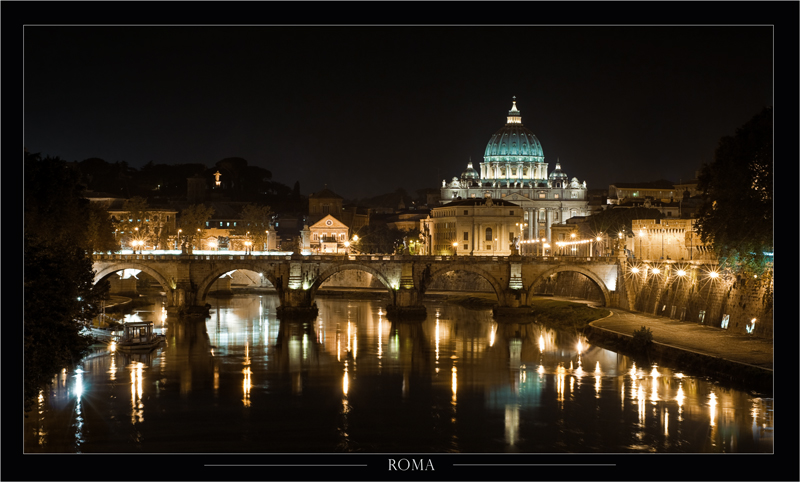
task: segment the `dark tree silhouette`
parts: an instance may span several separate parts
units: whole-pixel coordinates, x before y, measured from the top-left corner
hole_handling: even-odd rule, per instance
[[[772,107],[764,109],[736,131],[735,136],[727,136],[720,139],[713,162],[703,166],[699,179],[699,187],[704,195],[704,202],[700,207],[697,225],[702,241],[711,244],[723,265],[761,272],[770,258],[764,253],[773,251],[773,182],[772,175],[773,153],[772,138],[773,134]]]

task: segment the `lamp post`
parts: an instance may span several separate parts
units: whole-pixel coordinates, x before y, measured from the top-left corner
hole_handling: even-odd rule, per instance
[[[246,255],[248,255],[252,253],[251,249],[251,245],[252,245],[251,241],[248,240],[244,242],[246,249],[245,248]]]
[[[452,247],[453,245],[453,256],[457,256],[457,251],[459,243],[457,242],[453,242]]]

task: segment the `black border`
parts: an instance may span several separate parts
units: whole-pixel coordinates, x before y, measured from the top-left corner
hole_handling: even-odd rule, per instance
[[[238,455],[206,454],[176,455],[24,455],[19,447],[20,431],[14,430],[19,416],[18,395],[7,380],[20,378],[17,363],[5,363],[7,396],[5,400],[6,428],[3,432],[2,480],[496,480],[800,480],[797,461],[798,437],[790,428],[797,425],[796,412],[786,401],[798,402],[798,385],[795,373],[798,337],[794,311],[789,317],[792,326],[776,325],[776,337],[789,342],[776,347],[776,396],[783,405],[774,454],[653,454],[578,455],[564,454],[436,454]],[[793,184],[783,192],[796,193],[798,160],[798,57],[799,2],[343,2],[5,2],[0,4],[3,32],[2,58],[5,126],[21,125],[10,120],[13,111],[21,112],[22,97],[17,82],[22,63],[22,26],[28,24],[175,24],[358,24],[471,25],[486,24],[653,25],[676,24],[686,25],[775,25],[775,72],[776,179]],[[340,471],[334,467],[312,467],[287,471],[262,467],[212,468],[208,464],[368,464]],[[388,472],[388,458],[430,459],[435,471],[418,472]],[[616,464],[612,467],[452,467],[452,463],[517,464]],[[5,336],[6,354],[19,352],[18,336]],[[152,468],[148,471],[120,470],[124,463]],[[777,285],[780,300],[792,296],[782,283]],[[786,221],[795,232],[798,218],[795,209]],[[6,141],[4,150],[19,156],[18,147]],[[6,169],[6,181],[17,177]],[[776,238],[776,250],[785,243]]]

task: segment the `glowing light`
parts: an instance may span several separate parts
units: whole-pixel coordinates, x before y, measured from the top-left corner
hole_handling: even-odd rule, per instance
[[[660,272],[661,272],[659,268],[652,268],[652,273],[658,275],[656,274],[660,274]]]
[[[543,352],[545,349],[545,342],[543,336],[544,335],[540,335],[539,340],[539,346],[540,352]]]
[[[715,426],[716,410],[717,403],[716,396],[712,391],[709,396],[710,416],[710,425]]]
[[[710,271],[708,275],[710,278],[715,279],[719,277],[719,273],[715,271]]]
[[[632,267],[634,268],[631,268],[631,272],[637,274],[635,273],[639,273],[640,270],[636,267]]]
[[[451,385],[453,394],[453,399],[455,402],[455,399],[457,391],[457,370],[455,364],[452,368],[452,381]]]

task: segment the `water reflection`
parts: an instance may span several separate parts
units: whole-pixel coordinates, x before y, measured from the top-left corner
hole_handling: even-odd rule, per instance
[[[429,319],[409,324],[386,319],[379,302],[336,299],[318,300],[320,313],[317,319],[299,323],[276,319],[276,297],[251,295],[215,300],[209,319],[190,322],[167,319],[156,302],[148,314],[164,326],[168,343],[147,354],[127,354],[98,349],[76,368],[62,371],[39,397],[26,422],[26,452],[328,452],[332,451],[497,452],[769,452],[773,451],[773,399],[760,398],[660,366],[641,366],[624,356],[593,346],[582,335],[559,332],[530,322],[496,322],[490,313],[439,303],[429,305]],[[198,419],[206,436],[196,436]]]

